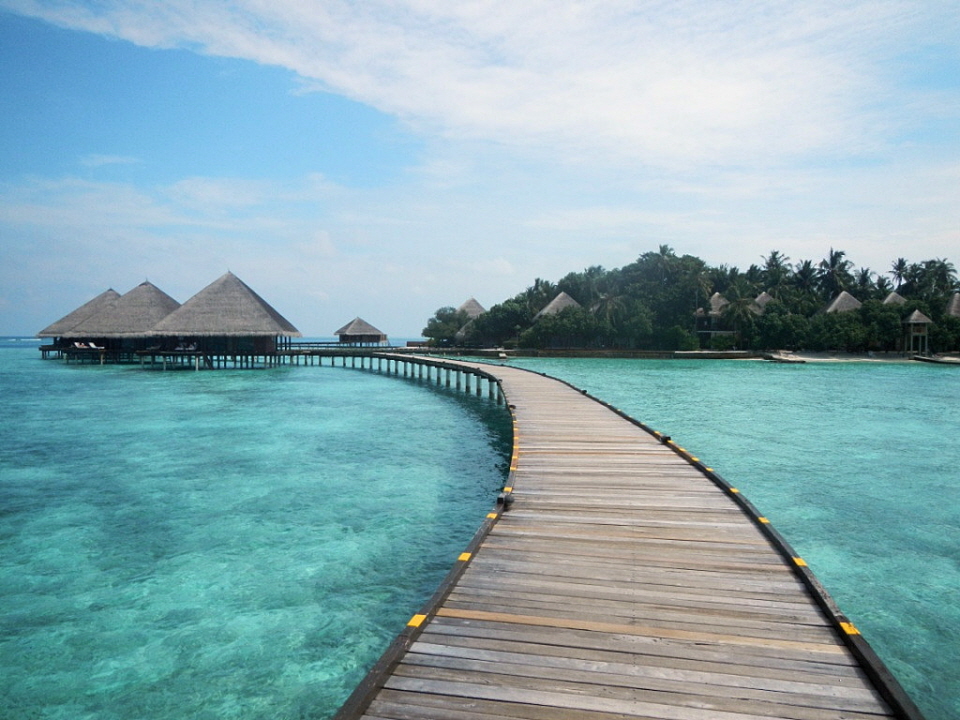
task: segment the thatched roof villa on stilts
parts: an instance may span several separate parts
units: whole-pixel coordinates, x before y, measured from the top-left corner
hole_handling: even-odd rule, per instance
[[[122,296],[111,288],[103,292],[37,333],[37,338],[51,338],[53,342],[40,348],[44,358],[51,354],[60,357],[64,348],[73,346],[72,342],[65,339],[64,334],[68,332],[88,318],[102,311]]]
[[[247,367],[276,364],[278,351],[285,349],[289,344],[290,338],[302,336],[298,329],[234,274],[228,271],[167,316],[152,329],[153,336],[162,339],[162,345],[154,349],[153,354],[171,357],[184,356],[201,358],[207,367]]]
[[[52,354],[69,359],[90,359],[101,362],[160,362],[164,366],[191,365],[197,369],[201,367],[260,367],[278,364],[281,351],[290,348],[290,338],[302,335],[292,324],[236,276],[228,272],[182,304],[146,281],[121,297],[110,289],[37,334],[41,337],[55,337],[55,344],[41,348],[44,358]]]
[[[341,344],[356,345],[382,345],[387,343],[387,336],[364,320],[358,317],[342,327],[334,333]]]
[[[157,323],[180,306],[179,302],[146,280],[128,292],[111,300],[105,299],[99,303],[99,308],[59,335],[62,354],[69,360],[93,360],[101,363],[128,360],[132,354],[146,346],[151,336],[151,330]],[[107,296],[111,291],[106,292],[100,298]]]

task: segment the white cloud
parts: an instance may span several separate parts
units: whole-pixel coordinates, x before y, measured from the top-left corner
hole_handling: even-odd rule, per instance
[[[245,58],[289,68],[306,79],[405,119],[416,127],[455,138],[480,139],[552,153],[580,162],[620,159],[668,168],[714,163],[775,165],[816,151],[842,155],[872,150],[878,142],[878,106],[886,101],[874,64],[885,48],[937,23],[938,33],[957,19],[947,3],[874,0],[847,3],[767,1],[645,3],[623,2],[444,2],[372,0],[364,3],[248,0],[229,4],[180,0],[152,3],[113,0],[90,6],[67,1],[15,2],[6,4],[58,23],[119,37],[150,47],[195,47],[211,54]]]

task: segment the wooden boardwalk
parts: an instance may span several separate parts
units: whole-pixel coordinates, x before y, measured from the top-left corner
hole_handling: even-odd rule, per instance
[[[922,718],[920,713],[786,543],[733,488],[681,448],[562,382],[516,368],[433,361],[426,362],[495,374],[514,416],[515,446],[507,494],[433,600],[411,623],[340,711],[336,718],[471,720],[506,718],[541,720],[655,718],[702,720]]]

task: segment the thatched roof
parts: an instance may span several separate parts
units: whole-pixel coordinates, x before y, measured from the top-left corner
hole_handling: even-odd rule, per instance
[[[471,297],[460,306],[457,309],[458,312],[466,312],[469,318],[474,319],[487,311],[480,305],[477,300]]]
[[[548,305],[535,315],[534,320],[543,316],[556,314],[569,307],[580,307],[580,304],[565,292],[561,291]]]
[[[903,322],[904,325],[924,324],[924,325],[933,323],[933,321],[919,310],[914,310]]]
[[[960,317],[960,293],[954,293],[947,305],[946,315],[954,317]]]
[[[333,333],[338,336],[362,336],[366,337],[373,336],[378,336],[383,339],[386,339],[386,335],[362,319],[358,317],[349,323]]]
[[[705,314],[713,317],[717,317],[721,315],[724,307],[730,303],[718,292],[716,292],[709,298],[709,309],[705,311],[704,308],[697,308],[696,315],[701,317]]]
[[[768,292],[764,291],[755,298],[754,302],[761,308],[763,308],[770,302],[775,299]]]
[[[140,337],[152,335],[151,330],[158,322],[181,306],[178,302],[147,280],[120,297],[97,313],[87,318],[63,334],[65,338],[107,338]]]
[[[846,312],[855,310],[861,307],[862,303],[846,291],[842,291],[839,295],[831,301],[824,311],[825,313]]]
[[[905,298],[895,291],[892,291],[884,298],[883,303],[885,305],[901,305],[907,302]]]
[[[120,298],[120,294],[111,288],[98,295],[59,320],[37,333],[37,337],[59,337],[86,319],[100,312]]]
[[[151,336],[232,337],[245,337],[302,336],[298,330],[255,292],[229,271],[192,297],[179,308],[157,323],[152,329]]]

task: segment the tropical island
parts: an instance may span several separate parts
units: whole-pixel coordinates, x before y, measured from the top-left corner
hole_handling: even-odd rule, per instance
[[[567,274],[556,283],[538,278],[524,291],[485,310],[473,299],[458,308],[442,307],[430,318],[421,334],[434,346],[617,350],[795,350],[927,354],[960,351],[960,285],[954,265],[944,258],[913,263],[898,257],[885,274],[855,267],[844,251],[831,249],[822,261],[801,260],[791,264],[790,258],[775,250],[745,271],[725,265],[713,267],[693,255],[679,255],[669,246],[663,245],[623,267],[609,270],[596,266]]]

